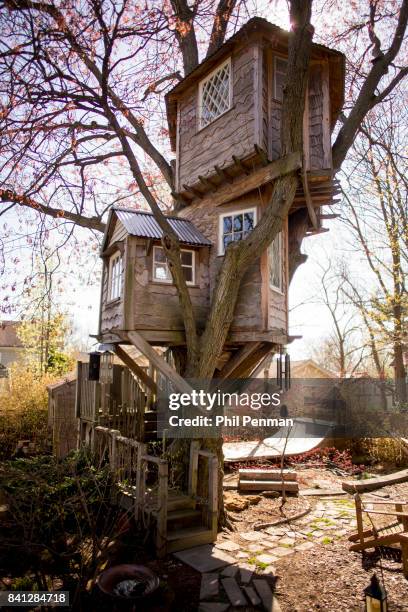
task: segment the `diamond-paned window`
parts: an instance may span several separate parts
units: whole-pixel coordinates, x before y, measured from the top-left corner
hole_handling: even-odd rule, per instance
[[[224,113],[231,107],[231,61],[228,60],[200,83],[199,92],[199,129],[205,127]]]

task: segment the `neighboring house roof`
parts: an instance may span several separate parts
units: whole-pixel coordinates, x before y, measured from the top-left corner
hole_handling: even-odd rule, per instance
[[[338,375],[334,372],[330,370],[323,367],[316,362],[312,359],[307,359],[305,360],[291,361],[291,373],[295,378],[296,371],[303,370],[316,370],[325,376],[329,378],[338,378]]]
[[[23,348],[23,345],[17,334],[17,330],[19,325],[19,321],[2,321],[0,324],[0,347],[5,348],[5,347],[12,348]]]
[[[143,238],[160,240],[162,236],[162,231],[158,223],[152,213],[130,209],[112,207],[110,213],[103,242],[102,251],[106,248],[106,243],[113,214],[115,214],[119,220],[124,226],[127,232],[131,235]],[[212,243],[187,219],[164,215],[179,239],[180,243],[195,246],[211,246]]]
[[[216,51],[205,59],[184,78],[175,85],[165,96],[170,140],[174,151],[176,146],[176,118],[177,114],[176,97],[202,77],[222,59],[226,54],[231,53],[236,44],[246,40],[248,36],[254,32],[281,39],[287,41],[291,33],[260,17],[254,17],[247,22]],[[334,95],[331,100],[331,124],[333,128],[344,102],[345,56],[339,51],[313,42],[312,51],[328,54],[330,65],[330,80]]]

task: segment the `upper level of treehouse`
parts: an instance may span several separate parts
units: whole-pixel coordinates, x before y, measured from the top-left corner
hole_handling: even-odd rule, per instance
[[[279,158],[281,154],[281,136],[280,131],[283,95],[287,65],[289,33],[260,18],[253,18],[210,57],[203,62],[166,95],[170,141],[176,156],[175,200],[179,209],[195,201],[242,176],[248,176],[257,169]],[[333,188],[332,183],[331,133],[343,103],[345,56],[339,52],[313,43],[310,62],[304,119],[304,168],[307,172],[311,198],[320,204],[331,200]],[[306,205],[305,195],[300,187],[293,208]],[[254,186],[249,180],[247,190]]]

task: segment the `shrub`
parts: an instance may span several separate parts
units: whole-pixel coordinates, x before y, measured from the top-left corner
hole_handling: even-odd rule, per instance
[[[0,389],[0,460],[11,458],[19,440],[29,440],[35,443],[37,451],[42,452],[48,450],[49,438],[47,420],[48,400],[47,385],[54,381],[54,377],[46,376],[37,379],[32,371],[23,369],[16,365],[11,368],[9,383],[9,389]]]

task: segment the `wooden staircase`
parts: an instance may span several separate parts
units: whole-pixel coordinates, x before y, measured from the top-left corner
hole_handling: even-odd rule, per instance
[[[217,534],[218,512],[218,459],[213,453],[199,448],[199,442],[192,441],[190,448],[190,460],[187,492],[169,488],[169,466],[165,459],[147,454],[146,444],[121,435],[120,431],[97,425],[93,432],[91,447],[97,466],[108,462],[113,473],[120,492],[115,501],[126,510],[134,513],[136,521],[147,517],[153,519],[156,548],[158,557],[162,557],[166,554],[215,541]],[[208,482],[208,499],[198,498],[197,493],[199,462],[200,457],[207,462]]]

